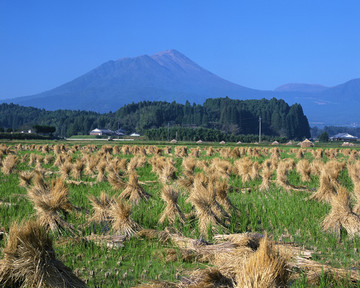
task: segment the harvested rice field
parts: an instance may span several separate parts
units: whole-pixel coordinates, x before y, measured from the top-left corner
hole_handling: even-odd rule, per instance
[[[360,250],[360,168],[359,151],[354,148],[300,148],[296,146],[279,146],[275,147],[235,145],[158,145],[80,144],[10,143],[0,144],[0,287],[176,287],[180,288],[223,287],[359,287]]]

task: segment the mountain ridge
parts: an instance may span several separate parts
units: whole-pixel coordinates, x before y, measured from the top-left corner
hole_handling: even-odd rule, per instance
[[[245,87],[222,78],[202,67],[180,52],[174,49],[169,49],[150,55],[142,55],[135,57],[126,57],[105,62],[86,73],[53,89],[32,95],[2,100],[1,102],[11,103],[42,108],[49,110],[65,109],[80,110],[89,110],[99,112],[106,112],[117,109],[132,102],[149,101],[163,101],[183,103],[187,100],[200,104],[209,98],[228,97],[241,100],[250,99],[274,98],[283,99],[289,104],[300,103],[311,122],[322,122],[332,124],[336,122],[360,122],[356,107],[360,104],[360,79],[354,79],[333,87],[310,84],[292,83],[281,85],[273,91],[259,90]]]

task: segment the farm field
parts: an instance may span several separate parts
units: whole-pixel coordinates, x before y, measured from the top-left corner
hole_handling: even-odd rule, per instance
[[[296,146],[190,145],[123,143],[62,143],[50,144],[39,142],[0,143],[0,285],[7,287],[237,287],[358,287],[360,262],[360,163],[358,148],[332,147],[300,148]]]

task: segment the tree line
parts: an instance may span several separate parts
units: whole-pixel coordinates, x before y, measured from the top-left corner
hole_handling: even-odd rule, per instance
[[[26,107],[13,104],[0,104],[0,128],[16,130],[29,129],[35,125],[52,126],[56,128],[54,135],[65,137],[80,134],[87,134],[94,128],[104,128],[114,130],[121,128],[129,133],[136,132],[143,134],[151,129],[155,129],[171,127],[192,129],[199,128],[208,129],[205,131],[218,131],[230,135],[241,135],[258,134],[259,120],[261,116],[262,134],[270,136],[282,137],[289,139],[301,139],[310,137],[310,128],[306,117],[303,112],[301,105],[297,104],[289,106],[285,101],[274,99],[268,100],[264,99],[258,100],[233,100],[227,97],[225,98],[207,99],[203,105],[192,104],[188,101],[184,104],[174,102],[152,101],[146,101],[125,105],[116,111],[102,114],[94,112],[84,111],[64,110],[48,111],[31,107]]]

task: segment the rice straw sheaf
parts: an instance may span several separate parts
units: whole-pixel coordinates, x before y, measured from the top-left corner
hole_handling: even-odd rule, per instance
[[[130,172],[134,171],[134,170],[144,166],[146,162],[146,157],[144,157],[134,156],[130,161],[127,168],[128,172]]]
[[[199,230],[202,235],[206,236],[210,226],[213,231],[218,232],[220,228],[224,231],[228,230],[224,226],[221,219],[226,217],[221,210],[220,206],[215,199],[214,191],[208,190],[204,187],[204,183],[199,179],[195,179],[193,190],[190,197],[190,202],[194,205],[198,219]]]
[[[159,220],[161,224],[165,221],[166,218],[169,223],[170,224],[174,224],[176,220],[176,217],[180,222],[180,223],[184,224],[185,220],[185,216],[184,215],[181,211],[177,203],[178,198],[179,196],[179,192],[172,187],[170,186],[164,186],[164,187],[161,192],[161,196],[162,200],[166,203],[166,207],[164,211],[163,211]]]
[[[184,174],[186,170],[187,175],[188,174],[193,174],[194,172],[194,170],[196,166],[196,160],[194,158],[190,157],[186,158],[184,158],[182,162],[182,167],[184,167]]]
[[[34,174],[33,172],[28,171],[24,171],[19,173],[19,186],[27,188],[26,187],[30,186],[32,178],[33,178]]]
[[[287,178],[289,170],[293,169],[292,168],[292,166],[290,162],[286,161],[281,161],[278,166],[276,173],[277,174],[276,179],[276,184],[281,187],[288,191],[289,190],[293,188],[289,183]]]
[[[105,170],[107,165],[107,161],[104,159],[103,159],[99,161],[97,165],[97,169],[98,173],[96,180],[98,182],[102,182],[106,181]]]
[[[138,224],[130,217],[131,213],[131,206],[120,199],[118,199],[113,202],[110,203],[111,207],[109,213],[111,220],[113,232],[114,230],[116,234],[122,234],[128,236],[134,235],[137,231],[141,230],[141,226]]]
[[[35,176],[34,182],[33,186],[28,188],[27,193],[28,197],[34,204],[34,209],[36,210],[36,214],[41,224],[46,227],[52,231],[57,231],[60,233],[67,229],[73,234],[75,231],[62,217],[63,214],[65,218],[69,212],[73,210],[73,205],[69,202],[68,197],[68,189],[65,187],[64,180],[60,178],[52,181],[51,186],[47,184],[44,180],[41,180],[41,176]]]
[[[177,169],[173,163],[171,161],[167,160],[165,163],[165,164],[159,172],[159,178],[162,183],[166,184],[168,181],[176,179],[176,175]]]
[[[139,184],[137,174],[134,172],[130,172],[129,179],[125,189],[123,191],[119,196],[119,198],[126,199],[127,199],[132,202],[137,204],[143,199],[148,199],[151,195],[146,192],[145,191]]]
[[[46,155],[44,158],[44,164],[47,165],[51,163],[54,159],[53,155]]]
[[[199,158],[200,154],[200,148],[192,148],[189,156],[191,157],[198,158]]]
[[[307,182],[311,180],[310,173],[311,173],[311,169],[309,161],[305,159],[303,159],[298,162],[296,166],[296,171],[300,174],[302,181],[303,182]]]
[[[360,161],[357,161],[353,164],[348,163],[347,166],[348,171],[353,183],[354,188],[353,189],[353,193],[355,197],[357,202],[353,209],[353,212],[358,215],[359,215],[360,209]]]
[[[247,287],[285,287],[287,283],[289,275],[286,269],[287,264],[287,260],[285,256],[279,254],[274,248],[266,236],[260,241],[260,246],[256,251],[236,272],[236,287],[240,288]]]
[[[86,175],[90,175],[91,176],[95,174],[95,170],[99,160],[97,157],[91,155],[86,158],[85,173]]]
[[[213,147],[209,147],[206,151],[206,156],[212,156],[216,153],[215,152],[214,150]]]
[[[81,180],[82,175],[85,168],[85,164],[81,158],[78,158],[72,168],[72,172],[73,178]]]
[[[333,196],[336,195],[336,188],[339,187],[339,183],[337,182],[337,178],[339,175],[341,168],[342,170],[342,164],[338,165],[336,161],[330,161],[322,168],[319,180],[320,181],[320,185],[317,191],[311,195],[309,199],[313,199],[315,200],[329,202],[331,201]]]
[[[52,244],[52,240],[39,222],[27,222],[20,225],[14,224],[11,226],[4,251],[4,257],[0,262],[0,283],[2,287],[12,287],[45,288],[45,287],[56,288],[60,287],[69,288],[87,287],[85,283],[71,272],[72,271],[56,258],[56,255]]]
[[[73,168],[73,164],[71,162],[67,161],[63,163],[60,168],[61,175],[64,179],[68,179]]]
[[[355,235],[360,236],[360,220],[359,216],[353,213],[350,204],[350,199],[349,195],[347,191],[344,187],[340,186],[337,190],[337,194],[332,197],[331,204],[331,210],[329,214],[322,223],[322,227],[324,231],[329,231],[334,233],[340,240],[340,231],[342,227],[346,230],[350,238],[354,238]]]
[[[183,146],[176,146],[174,152],[175,157],[181,157],[179,158],[187,157],[188,152],[187,147]]]
[[[181,288],[233,288],[234,286],[232,280],[226,277],[216,268],[210,268],[203,270],[198,270],[192,273],[190,277],[183,278],[180,283],[178,287]]]
[[[114,171],[110,171],[108,174],[107,179],[109,183],[110,183],[113,188],[118,189],[123,189],[126,185],[126,184],[122,179],[119,174]]]
[[[4,174],[7,175],[11,174],[16,167],[16,166],[18,163],[18,157],[15,155],[8,155],[2,162],[2,167],[1,169]]]
[[[110,216],[109,211],[111,207],[111,205],[114,201],[114,199],[106,194],[105,192],[101,192],[100,197],[98,198],[91,194],[88,198],[90,201],[93,208],[93,214],[91,218],[90,217],[90,222],[100,223],[101,224],[108,223],[110,220]]]
[[[216,200],[224,209],[228,215],[231,215],[234,210],[239,217],[240,215],[240,210],[233,205],[228,197],[228,191],[229,187],[227,183],[223,181],[217,181],[214,185],[214,187],[216,195]]]
[[[270,167],[264,166],[261,172],[262,183],[259,186],[259,190],[262,191],[268,191],[270,187],[270,180],[272,176],[273,173]]]
[[[251,177],[251,171],[253,163],[250,158],[243,158],[239,160],[238,160],[234,163],[238,170],[238,175],[240,175],[242,180],[242,182],[243,184],[250,181]]]

